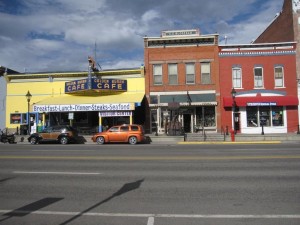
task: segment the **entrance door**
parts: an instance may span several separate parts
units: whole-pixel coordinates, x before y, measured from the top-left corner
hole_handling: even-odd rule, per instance
[[[191,114],[183,114],[184,128],[184,132],[186,133],[190,133],[191,131]]]

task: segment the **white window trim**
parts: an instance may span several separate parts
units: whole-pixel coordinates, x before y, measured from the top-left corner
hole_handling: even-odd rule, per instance
[[[259,66],[255,66],[253,70],[254,80],[254,89],[264,89],[264,71],[263,67]],[[256,74],[255,73],[255,69],[261,69],[262,73],[262,86],[260,87],[255,86],[255,80]]]
[[[242,68],[240,67],[232,67],[232,87],[236,89],[243,89],[243,85],[242,78],[243,77],[242,74]],[[234,84],[234,72],[233,74],[234,70],[236,70],[239,69],[240,71],[240,87],[236,87]]]
[[[285,82],[284,75],[284,66],[275,66],[274,69],[274,88],[278,89],[283,88],[285,88],[285,84],[284,80]],[[282,86],[276,86],[276,79],[275,74],[276,76],[275,71],[276,68],[282,68]]]

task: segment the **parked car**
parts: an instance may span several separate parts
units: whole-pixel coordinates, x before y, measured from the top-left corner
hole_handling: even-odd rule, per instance
[[[144,133],[145,134],[143,126],[135,124],[131,125],[125,124],[122,125],[114,126],[103,132],[98,133],[94,135],[91,139],[99,144],[109,143],[114,142],[123,142],[131,144],[136,144],[144,141],[145,139]]]
[[[29,136],[28,141],[32,144],[37,144],[43,142],[57,142],[63,144],[67,144],[72,142],[76,142],[78,137],[78,133],[77,130],[70,126],[66,125],[59,125],[55,126],[51,126],[47,127],[40,132],[34,133]]]

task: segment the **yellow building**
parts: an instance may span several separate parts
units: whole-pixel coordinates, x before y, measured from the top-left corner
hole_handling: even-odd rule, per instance
[[[145,93],[144,67],[134,69],[112,70],[89,72],[62,72],[40,73],[25,74],[21,73],[11,74],[4,74],[7,84],[6,109],[6,127],[13,131],[20,131],[21,134],[31,133],[46,126],[53,125],[64,125],[69,124],[75,127],[82,133],[93,133],[104,129],[113,125],[126,123],[130,124],[135,123],[144,124],[145,109],[143,101]],[[26,93],[31,95],[30,101],[27,100]],[[28,132],[28,124],[30,125]]]

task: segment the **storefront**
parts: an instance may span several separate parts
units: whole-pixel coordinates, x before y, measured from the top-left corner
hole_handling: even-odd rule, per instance
[[[298,125],[297,118],[298,99],[297,96],[285,96],[275,95],[271,96],[265,95],[261,95],[260,93],[255,95],[240,95],[233,100],[232,98],[228,97],[224,97],[223,100],[224,107],[231,108],[234,104],[236,109],[235,114],[235,128],[237,132],[248,134],[280,133],[287,133],[291,130],[296,130]]]
[[[212,131],[216,131],[216,107],[217,105],[215,93],[205,93],[197,91],[187,92],[151,93],[150,99],[151,119],[151,132],[153,133],[173,135],[179,135],[185,133],[194,133],[203,129]]]
[[[58,73],[20,74],[4,75],[7,81],[6,118],[6,127],[13,130],[17,130],[25,134],[28,130],[28,124],[31,133],[50,125],[71,125],[78,129],[81,133],[93,133],[104,130],[111,126],[125,123],[130,124],[134,123],[143,124],[144,122],[145,109],[143,100],[145,91],[143,68],[138,69],[116,70],[94,72],[92,76],[88,76],[88,72]],[[32,97],[29,102],[26,100],[25,95],[29,91]]]

